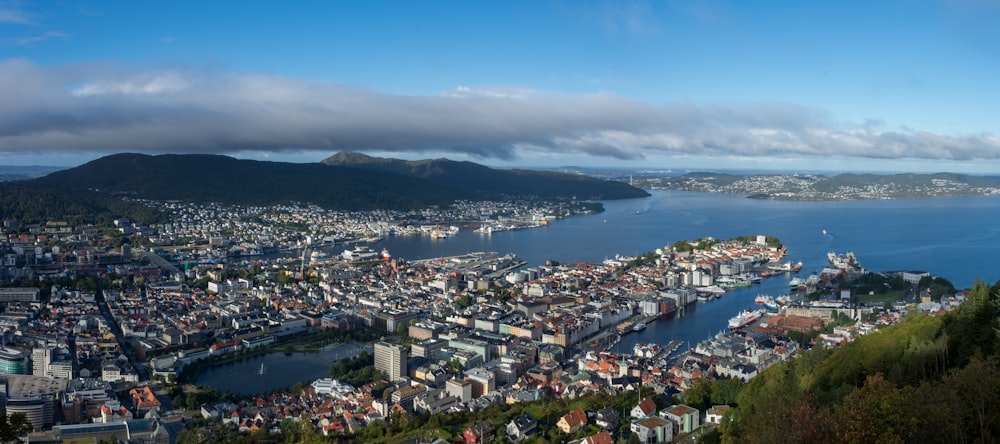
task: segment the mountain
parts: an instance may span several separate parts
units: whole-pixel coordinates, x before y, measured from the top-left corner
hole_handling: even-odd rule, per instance
[[[388,173],[393,173],[427,180],[445,186],[468,189],[484,193],[517,196],[535,196],[545,198],[574,198],[589,200],[607,200],[650,196],[647,192],[620,182],[607,181],[587,176],[554,172],[517,169],[505,170],[492,168],[472,162],[443,159],[433,159],[410,161],[388,158],[380,158],[352,152],[340,152],[322,161],[324,165],[358,168]]]
[[[98,159],[75,168],[55,172],[43,177],[22,183],[44,188],[100,190],[107,193],[159,200],[179,200],[199,202],[220,202],[234,204],[267,205],[294,202],[312,203],[333,209],[350,210],[389,209],[408,209],[447,204],[456,199],[469,199],[479,197],[476,193],[443,186],[416,178],[392,174],[373,174],[369,171],[342,167],[333,168],[316,163],[307,164],[242,160],[220,155],[169,155],[115,154]]]

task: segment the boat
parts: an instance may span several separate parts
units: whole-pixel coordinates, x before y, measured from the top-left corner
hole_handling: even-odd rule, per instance
[[[643,330],[646,328],[646,324],[642,322],[637,322],[632,328],[632,330],[638,332]]]
[[[827,230],[823,229],[822,232],[823,235],[827,235]]]
[[[805,282],[802,278],[794,277],[796,278],[792,278],[789,282],[790,288],[794,289],[798,289],[801,286],[805,284]]]
[[[262,362],[259,370],[258,373],[259,376],[264,376],[265,374],[265,366],[263,362]]]
[[[741,328],[757,320],[762,316],[762,312],[759,310],[743,310],[727,322],[730,329],[736,329]]]
[[[772,299],[772,300],[769,301],[764,303],[764,308],[769,311],[772,312],[777,312],[778,310],[778,306],[777,302]]]
[[[759,295],[754,300],[755,304],[761,305],[765,304],[770,297],[771,296],[763,295]]]
[[[803,263],[801,261],[799,262],[793,266],[792,271],[797,273],[797,272],[801,271],[802,267],[803,267]]]

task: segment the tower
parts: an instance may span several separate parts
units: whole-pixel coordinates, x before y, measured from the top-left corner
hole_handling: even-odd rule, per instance
[[[388,380],[395,381],[404,378],[407,374],[407,365],[408,353],[406,349],[400,346],[382,341],[374,343],[374,351],[375,369],[383,373]]]

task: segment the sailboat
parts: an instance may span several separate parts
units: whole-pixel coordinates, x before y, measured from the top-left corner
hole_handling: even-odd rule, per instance
[[[258,374],[259,376],[263,376],[265,373],[265,366],[263,362],[262,361]]]

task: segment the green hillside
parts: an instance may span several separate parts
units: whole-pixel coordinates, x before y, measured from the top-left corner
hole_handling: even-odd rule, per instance
[[[646,197],[648,193],[621,182],[607,181],[588,176],[547,171],[524,170],[520,169],[508,170],[496,169],[471,162],[440,159],[411,161],[367,156],[359,153],[340,152],[322,161],[326,165],[352,167],[397,174],[424,179],[445,186],[468,189],[492,195],[531,196],[546,198],[575,198],[587,200],[603,200]]]

